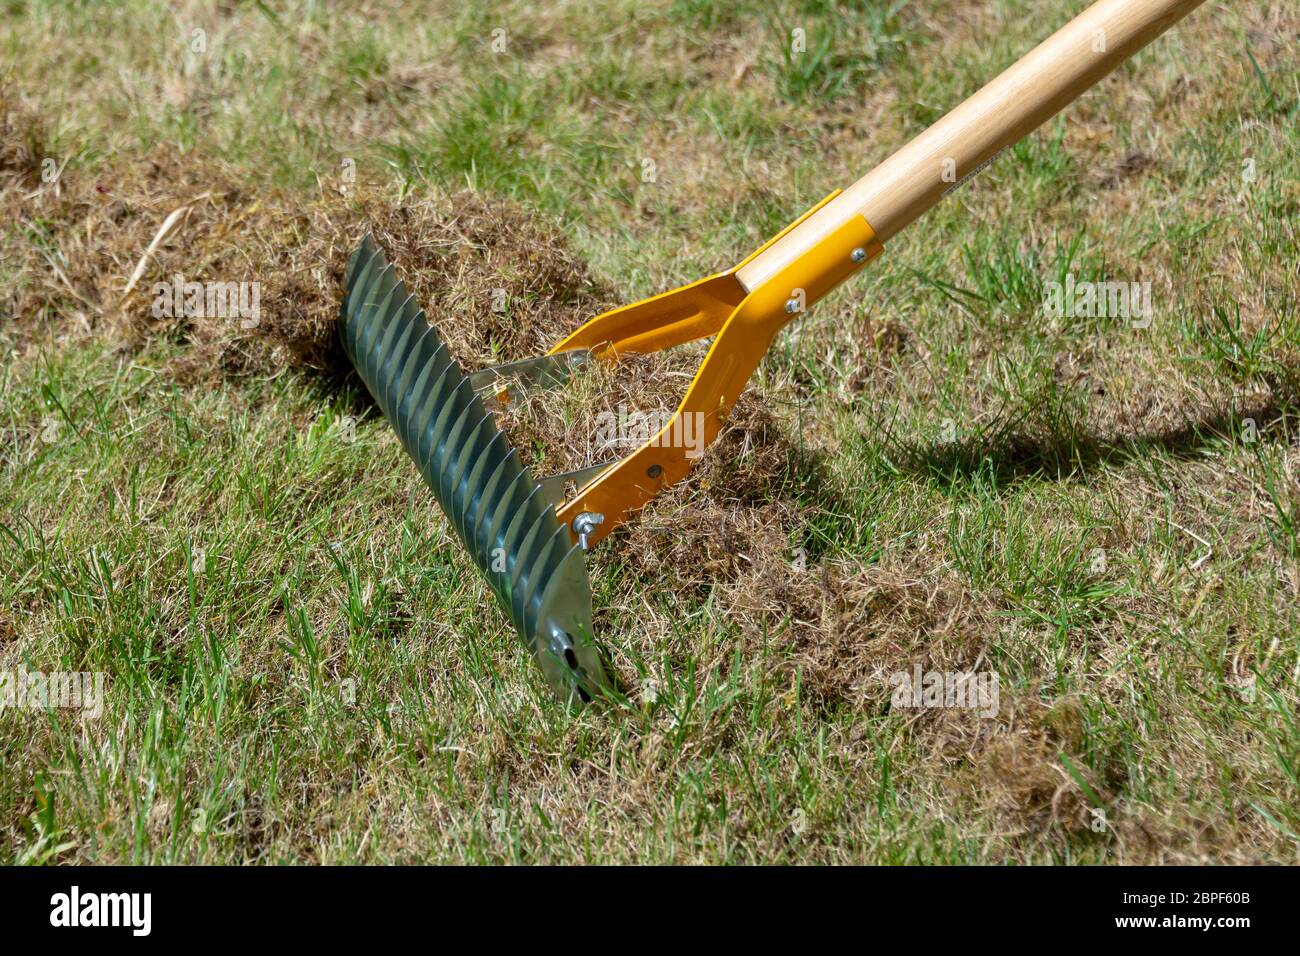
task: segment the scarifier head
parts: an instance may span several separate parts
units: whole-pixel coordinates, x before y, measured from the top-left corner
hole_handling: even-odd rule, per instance
[[[371,236],[366,236],[348,263],[339,330],[346,354],[435,495],[456,532],[483,573],[526,646],[530,649],[560,699],[587,701],[607,686],[605,672],[593,639],[591,591],[583,549],[557,519],[555,508],[528,472],[465,375]]]
[[[735,273],[810,215],[810,211],[734,269],[594,317],[545,354],[465,375],[370,236],[364,239],[348,264],[340,321],[343,348],[430,487],[523,640],[561,699],[586,701],[611,687],[593,641],[591,593],[584,553],[666,487],[685,476],[698,450],[673,437],[689,434],[710,443],[778,330],[793,317],[785,306],[790,289],[801,287],[813,300],[829,286],[824,276],[841,277],[878,251],[869,226],[858,216],[756,294],[745,288]],[[708,336],[716,339],[672,420],[640,448],[623,457],[534,481],[479,396],[480,390],[508,402],[517,389],[555,388],[592,357],[615,360],[622,354],[656,351]],[[681,426],[688,415],[699,424],[688,431]],[[569,484],[578,490],[566,500]]]

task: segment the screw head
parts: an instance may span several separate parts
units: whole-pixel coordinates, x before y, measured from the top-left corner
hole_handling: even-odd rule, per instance
[[[866,258],[866,252],[864,248],[859,247],[852,250],[851,255],[851,260],[856,263],[863,262]]]
[[[657,478],[662,474],[663,470],[662,466],[658,464],[654,464],[648,467],[646,474],[649,478]]]

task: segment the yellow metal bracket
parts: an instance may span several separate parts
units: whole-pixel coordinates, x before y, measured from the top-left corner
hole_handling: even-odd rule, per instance
[[[808,210],[731,269],[681,287],[599,315],[585,323],[551,349],[551,353],[582,349],[618,354],[655,352],[716,334],[746,295],[746,291],[734,274],[841,193],[838,188]]]
[[[746,293],[734,272],[778,240],[837,194],[827,197],[732,270],[594,318],[554,348],[553,352],[582,347],[618,353],[655,351],[708,335],[717,334],[674,416],[661,431],[634,452],[610,466],[562,507],[556,516],[572,529],[575,518],[584,513],[603,516],[598,524],[585,523],[588,546],[600,540],[663,489],[683,478],[705,447],[715,439],[731,409],[780,329],[883,250],[872,228],[862,216],[856,214],[758,288]]]

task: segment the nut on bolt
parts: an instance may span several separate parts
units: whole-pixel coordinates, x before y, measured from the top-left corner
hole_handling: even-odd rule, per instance
[[[574,533],[578,535],[579,543],[583,550],[588,550],[588,538],[604,520],[604,515],[600,513],[588,512],[581,512],[573,519],[572,526]]]

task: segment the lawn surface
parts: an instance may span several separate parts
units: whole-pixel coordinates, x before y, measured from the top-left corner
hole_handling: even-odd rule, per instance
[[[690,478],[601,545],[590,558],[599,634],[628,699],[572,715],[554,702],[426,488],[332,343],[343,257],[373,227],[468,368],[536,353],[591,314],[727,267],[833,188],[847,185],[1070,17],[1082,0],[489,3],[9,3],[0,8],[0,672],[101,672],[103,711],[0,709],[0,861],[65,863],[420,862],[1296,862],[1300,825],[1300,12],[1287,2],[1208,3],[894,240],[870,269],[782,333],[721,440]],[[671,409],[701,352],[687,348],[527,405],[511,433],[539,469],[592,460],[589,417],[604,408]],[[154,314],[152,286],[183,280],[260,283],[260,323]],[[901,707],[892,678],[915,671],[996,676],[997,708]],[[1054,315],[1043,306],[1054,281],[1150,283],[1149,316]]]

